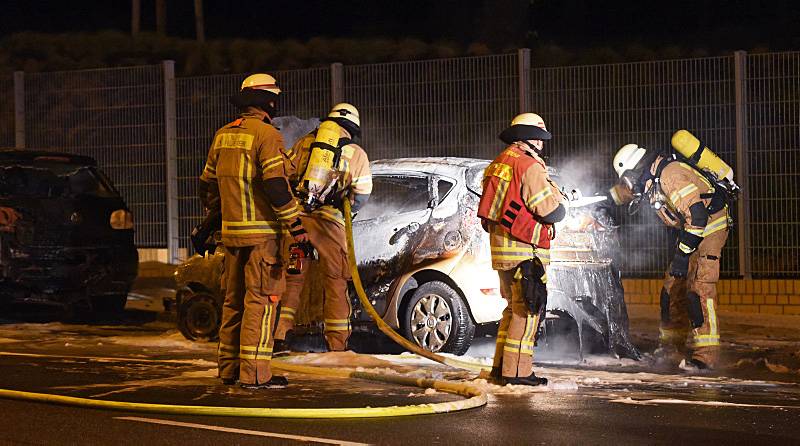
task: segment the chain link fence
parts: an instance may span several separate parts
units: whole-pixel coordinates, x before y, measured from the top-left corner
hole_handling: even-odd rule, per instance
[[[503,146],[496,136],[522,108],[542,114],[555,138],[544,149],[563,177],[577,183],[585,194],[602,193],[617,179],[610,162],[615,151],[624,143],[636,143],[649,149],[667,149],[674,130],[685,127],[693,133],[750,180],[744,195],[749,206],[750,231],[739,237],[738,226],[731,231],[723,256],[722,273],[733,276],[743,271],[761,276],[800,275],[800,213],[798,184],[800,149],[800,53],[778,53],[636,63],[531,69],[523,50],[517,54],[424,61],[346,66],[274,72],[283,90],[280,106],[282,114],[306,118],[323,116],[334,101],[350,101],[361,109],[363,144],[371,159],[433,156],[494,157]],[[27,147],[68,151],[94,156],[116,183],[136,215],[138,246],[164,248],[172,236],[167,236],[167,125],[164,65],[25,75],[25,134]],[[245,74],[181,78],[175,79],[175,130],[177,141],[177,198],[178,238],[181,247],[188,247],[188,232],[203,216],[195,189],[214,131],[237,115],[228,101]],[[632,276],[661,276],[669,260],[670,235],[651,212],[644,208],[635,217],[621,211],[624,272]],[[14,84],[11,76],[0,77],[0,144],[14,145]],[[737,155],[748,161],[736,167]]]
[[[363,145],[371,159],[407,157],[450,156],[493,158],[501,147],[497,135],[517,112],[519,95],[516,54],[440,60],[349,66],[344,66],[344,99],[358,106],[362,121]]]
[[[729,163],[735,162],[735,103],[733,56],[714,58],[568,67],[531,69],[531,109],[542,115],[554,137],[547,147],[553,165],[559,168],[565,178],[580,179],[582,193],[604,193],[617,179],[610,159],[623,144],[635,143],[650,150],[669,149],[671,136],[677,129],[685,128],[692,132]],[[622,269],[628,274],[650,276],[662,274],[671,259],[672,235],[646,205],[633,217],[625,211],[618,212],[617,218],[622,224],[620,232],[624,252]],[[722,271],[730,275],[738,273],[736,234],[732,232],[723,254]]]
[[[160,65],[125,68],[25,74],[25,136],[27,148],[70,152],[93,157],[114,182],[136,217],[136,242],[139,247],[160,247],[166,245],[166,209],[164,131],[164,100],[162,71]]]
[[[800,271],[800,52],[748,55],[746,74],[746,142],[749,154],[749,200],[751,223],[750,245],[753,273],[757,275],[797,275]]]

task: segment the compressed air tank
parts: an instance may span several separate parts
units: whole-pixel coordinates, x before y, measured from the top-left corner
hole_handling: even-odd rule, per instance
[[[338,146],[341,132],[339,125],[335,122],[326,120],[321,123],[314,142],[311,146],[311,151],[306,169],[298,189],[301,195],[305,195],[304,200],[308,205],[318,205],[324,202],[327,195],[335,184],[338,174],[338,163],[340,158],[341,150]]]
[[[689,163],[699,170],[704,171],[715,177],[717,181],[733,184],[733,169],[697,138],[687,130],[681,129],[674,133],[671,140],[672,147],[687,159]]]

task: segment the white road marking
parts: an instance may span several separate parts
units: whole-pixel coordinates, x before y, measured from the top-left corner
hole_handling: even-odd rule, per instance
[[[115,417],[115,419],[122,420],[180,427],[199,429],[222,432],[263,437],[279,438],[283,439],[294,440],[301,442],[311,442],[336,445],[353,446],[368,446],[368,443],[361,443],[314,437],[275,433],[218,426],[183,422],[161,419],[137,417]]]
[[[800,409],[800,406],[770,405],[739,403],[716,401],[700,401],[692,400],[670,399],[647,399],[639,400],[628,397],[610,400],[609,401],[613,403],[617,403],[639,405],[653,405],[666,404],[689,405],[707,406],[728,407],[753,408],[790,409]]]
[[[32,353],[12,352],[0,351],[0,356],[13,356],[22,357],[45,358],[82,359],[92,361],[109,362],[113,361],[136,362],[168,363],[179,364],[196,365],[198,360],[188,359],[184,360],[176,359],[157,359],[147,358],[125,357],[110,357],[88,356],[61,354],[42,354]]]

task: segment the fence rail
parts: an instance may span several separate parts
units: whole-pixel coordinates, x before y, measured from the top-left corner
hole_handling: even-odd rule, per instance
[[[371,159],[428,156],[492,157],[503,147],[496,136],[521,109],[541,113],[555,137],[545,149],[565,180],[574,182],[586,193],[602,192],[616,179],[609,159],[622,144],[633,142],[650,149],[668,148],[671,134],[678,128],[689,128],[744,176],[742,201],[733,210],[737,222],[724,249],[722,269],[725,275],[797,276],[800,269],[800,53],[790,52],[648,62],[530,69],[530,51],[521,49],[518,54],[349,66],[273,72],[283,89],[280,104],[281,113],[307,118],[323,115],[334,101],[346,100],[360,107],[364,145]],[[236,114],[228,99],[244,77],[238,74],[171,79],[164,65],[21,75],[0,77],[0,145],[11,146],[23,139],[26,147],[69,151],[94,156],[117,184],[137,217],[137,243],[142,247],[188,248],[188,233],[202,214],[195,190],[213,132]],[[639,276],[661,275],[669,258],[669,234],[651,213],[644,211],[633,217],[621,212],[625,274]],[[171,165],[175,166],[174,187],[168,187]],[[24,93],[24,104],[14,103],[15,94]],[[177,220],[177,232],[173,228],[167,219]]]
[[[15,117],[14,84],[12,75],[8,74],[4,75],[0,75],[0,147],[13,147],[15,144]]]

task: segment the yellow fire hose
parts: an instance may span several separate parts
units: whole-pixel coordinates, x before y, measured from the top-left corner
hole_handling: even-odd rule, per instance
[[[483,406],[488,402],[486,394],[469,384],[422,378],[414,378],[397,375],[372,373],[334,368],[315,367],[291,364],[276,358],[272,363],[274,368],[296,373],[360,379],[433,389],[466,397],[466,399],[452,402],[420,404],[403,406],[347,408],[263,408],[179,405],[127,402],[75,397],[60,395],[0,389],[0,398],[47,403],[79,407],[149,413],[218,416],[274,418],[361,418],[405,416],[453,412]],[[357,268],[353,238],[350,202],[344,200],[344,213],[350,264],[355,288],[361,304],[383,333],[408,350],[436,362],[453,367],[473,371],[490,370],[489,366],[450,358],[427,351],[412,343],[392,329],[379,315],[369,301],[363,288]],[[105,358],[81,357],[85,359],[116,360],[130,362],[160,362],[157,360],[145,360],[137,358]],[[0,352],[0,356],[20,356],[45,357],[49,355]]]
[[[424,388],[431,388],[435,390],[467,397],[466,399],[451,402],[420,404],[404,406],[342,408],[262,408],[160,404],[116,401],[0,389],[0,398],[46,403],[87,408],[115,410],[131,412],[188,415],[275,418],[361,418],[388,417],[444,413],[465,410],[482,406],[487,403],[487,395],[469,384],[422,378],[414,378],[397,375],[352,371],[343,369],[318,367],[290,364],[280,360],[276,360],[272,363],[274,368],[296,373],[328,376],[338,378],[352,378]],[[175,360],[162,361],[134,358],[57,355],[61,358],[135,362],[156,362],[178,363],[183,361]],[[0,356],[51,357],[56,355],[0,352]],[[187,360],[187,364],[193,363]]]
[[[367,297],[360,279],[359,273],[357,267],[352,229],[351,206],[348,200],[343,200],[344,207],[343,211],[345,222],[345,230],[347,238],[348,254],[348,260],[355,289],[363,308],[378,326],[379,330],[391,339],[406,349],[418,355],[439,363],[460,369],[474,371],[491,370],[491,366],[456,359],[447,357],[425,350],[414,344],[398,333],[389,326],[376,311]]]

